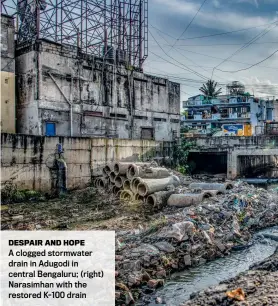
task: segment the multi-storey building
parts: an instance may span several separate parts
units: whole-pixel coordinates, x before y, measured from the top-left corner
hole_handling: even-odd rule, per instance
[[[202,95],[197,95],[183,102],[183,107],[184,109],[181,122],[181,127],[187,127],[189,131],[206,134],[221,131],[225,134],[231,134],[243,136],[257,135],[263,133],[264,127],[266,122],[274,120],[274,100],[269,100],[257,98],[249,95],[225,96],[210,99]]]

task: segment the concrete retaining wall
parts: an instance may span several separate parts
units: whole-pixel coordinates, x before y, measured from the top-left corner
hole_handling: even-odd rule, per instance
[[[265,135],[263,136],[241,137],[224,136],[226,137],[200,137],[188,138],[188,141],[193,141],[195,145],[191,152],[210,153],[218,154],[220,152],[227,154],[227,178],[232,179],[236,179],[237,177],[241,177],[251,171],[255,173],[258,170],[264,170],[261,168],[265,168],[267,177],[277,177],[278,161],[278,136],[269,136]]]
[[[67,180],[68,189],[81,188],[92,182],[90,177],[101,174],[101,169],[104,163],[120,160],[125,161],[131,161],[146,160],[155,156],[160,157],[164,157],[171,153],[171,147],[170,143],[145,140],[127,140],[119,139],[64,137],[52,137],[9,134],[4,134],[1,134],[2,159],[1,164],[2,169],[1,184],[6,181],[12,180],[20,189],[31,189],[43,191],[51,191],[53,183],[50,169],[47,166],[48,162],[54,157],[56,146],[59,143],[63,144],[64,154],[68,169]]]

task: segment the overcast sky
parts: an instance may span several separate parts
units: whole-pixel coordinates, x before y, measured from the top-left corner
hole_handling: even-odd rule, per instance
[[[185,100],[190,96],[199,94],[199,88],[202,82],[211,77],[214,66],[213,79],[224,84],[236,80],[251,85],[246,88],[249,92],[259,96],[268,95],[274,95],[278,98],[278,52],[264,62],[249,69],[233,73],[221,71],[233,71],[247,68],[271,55],[278,49],[278,0],[207,0],[190,26],[187,26],[205,0],[149,0],[149,54],[144,66],[144,71],[152,74],[166,75],[171,79],[183,84],[181,88],[181,100]],[[224,62],[229,57],[248,42],[255,37],[259,38],[253,43]],[[196,37],[239,30],[247,28],[254,28],[224,35],[217,35],[209,37],[197,38]],[[224,94],[226,91],[225,85],[222,85]],[[176,78],[182,78],[188,80],[180,80]],[[268,87],[261,84],[268,84]],[[184,31],[186,32],[180,37]],[[197,81],[189,81],[188,79]]]

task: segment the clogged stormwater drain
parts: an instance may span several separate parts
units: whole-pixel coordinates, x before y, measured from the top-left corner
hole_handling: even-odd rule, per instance
[[[248,270],[249,266],[260,261],[265,259],[274,253],[275,250],[278,245],[278,242],[268,239],[263,239],[259,240],[258,236],[265,233],[278,235],[278,225],[270,229],[266,229],[259,232],[254,236],[253,243],[250,247],[239,251],[232,252],[229,256],[212,261],[197,267],[195,267],[183,272],[173,274],[171,278],[162,289],[158,290],[155,297],[161,297],[168,306],[177,306],[188,299],[192,293],[202,290],[210,286],[216,285],[221,281],[234,277],[241,272]],[[155,302],[153,298],[151,302]]]

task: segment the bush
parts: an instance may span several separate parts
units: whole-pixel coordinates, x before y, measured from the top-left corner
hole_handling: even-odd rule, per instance
[[[195,146],[195,142],[193,141],[189,141],[186,139],[182,139],[181,142],[174,145],[173,156],[174,164],[177,170],[178,171],[184,174],[186,174],[189,172],[188,157],[190,150]]]

